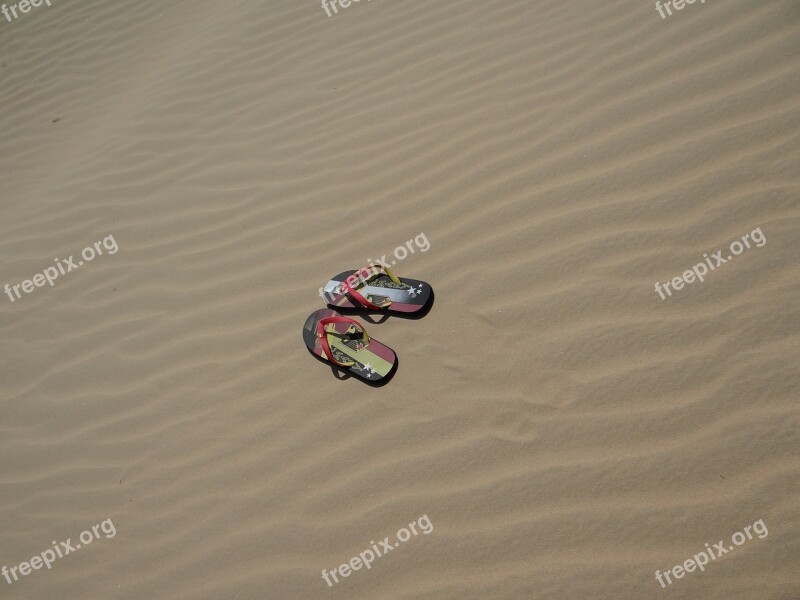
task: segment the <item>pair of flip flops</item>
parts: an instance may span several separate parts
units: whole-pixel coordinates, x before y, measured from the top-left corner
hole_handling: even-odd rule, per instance
[[[331,309],[319,309],[307,318],[303,328],[303,339],[309,350],[316,355],[360,378],[374,382],[384,379],[392,372],[398,358],[392,349],[369,336],[360,323]],[[413,279],[397,277],[387,265],[373,264],[357,271],[346,271],[334,277],[321,290],[329,305],[346,309],[363,309],[373,311],[407,313],[418,312],[427,306],[431,298],[431,288],[427,283]]]

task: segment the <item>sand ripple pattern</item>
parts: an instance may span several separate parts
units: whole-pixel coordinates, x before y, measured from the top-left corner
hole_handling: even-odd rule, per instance
[[[0,565],[12,566],[110,516],[119,533],[9,587],[0,578],[0,596],[19,599],[235,598],[384,600],[657,599],[795,600],[800,597],[800,476],[798,241],[800,237],[800,14],[790,0],[707,0],[662,21],[649,1],[363,0],[329,19],[316,1],[129,3],[52,1],[11,24],[0,20],[0,284],[17,283],[112,232],[121,249],[12,304],[0,294]],[[330,276],[392,250],[423,231],[432,247],[401,262],[397,270],[435,284],[436,306],[423,321],[391,319],[367,328],[401,356],[397,377],[382,389],[338,379],[308,355],[299,338],[303,319],[321,304],[315,292]],[[320,575],[425,513],[435,529],[330,589]],[[652,288],[759,226],[768,241],[663,302]],[[771,532],[662,591],[653,577],[761,517]]]

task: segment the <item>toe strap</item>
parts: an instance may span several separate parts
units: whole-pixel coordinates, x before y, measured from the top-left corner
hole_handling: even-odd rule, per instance
[[[328,324],[347,323],[354,327],[358,330],[362,332],[365,345],[369,343],[369,337],[365,329],[356,321],[350,318],[341,316],[333,316],[320,319],[317,324],[317,336],[320,347],[327,358],[332,362],[340,366],[347,367],[353,366],[356,363],[352,361],[347,362],[343,362],[336,359],[331,350],[328,339],[329,332],[325,329]]]
[[[399,285],[403,285],[399,278],[395,274],[388,266],[381,263],[373,263],[359,270],[347,277],[343,284],[344,291],[364,307],[376,310],[386,308],[391,304],[391,300],[387,300],[383,305],[377,305],[356,290],[359,278],[363,285],[378,274],[385,273],[395,283]]]

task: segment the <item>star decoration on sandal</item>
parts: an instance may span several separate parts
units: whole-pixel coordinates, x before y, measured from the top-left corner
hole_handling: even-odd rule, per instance
[[[362,370],[364,370],[367,372],[366,375],[369,379],[376,372],[373,368],[370,363],[365,363],[363,366]]]
[[[421,283],[418,290],[413,286],[409,287],[411,288],[407,290],[407,292],[412,298],[416,298],[417,294],[421,293],[421,291],[423,286]]]

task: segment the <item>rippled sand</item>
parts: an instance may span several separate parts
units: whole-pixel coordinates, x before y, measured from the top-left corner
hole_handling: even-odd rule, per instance
[[[0,28],[0,285],[16,284],[111,234],[120,251],[102,256],[14,302],[0,294],[0,565],[12,567],[110,517],[118,532],[10,585],[0,578],[0,596],[17,599],[76,599],[619,600],[678,599],[795,600],[800,597],[799,243],[800,239],[800,12],[790,0],[706,0],[662,20],[649,0],[600,2],[377,0],[355,4],[328,19],[318,2],[52,2]],[[365,323],[370,334],[396,350],[401,362],[393,381],[379,389],[336,376],[307,353],[300,336],[304,319],[322,305],[317,291],[331,276],[392,251],[423,232],[431,246],[397,263],[397,272],[432,283],[437,301],[425,319]],[[434,528],[330,588],[319,576],[426,513]],[[662,590],[654,576],[760,519],[770,531]],[[767,239],[664,301],[653,289],[759,226]]]

